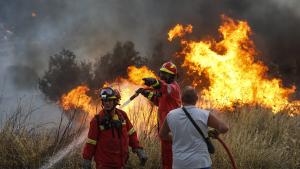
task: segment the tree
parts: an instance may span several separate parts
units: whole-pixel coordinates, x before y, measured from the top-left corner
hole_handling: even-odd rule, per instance
[[[141,66],[146,61],[138,54],[140,53],[135,50],[133,42],[128,41],[123,44],[121,42],[117,42],[114,48],[112,53],[108,53],[101,57],[97,60],[94,66],[95,69],[94,74],[94,78],[92,87],[97,88],[101,87],[103,83],[107,81],[111,81],[118,77],[125,77],[127,74],[127,69],[129,65]]]
[[[167,61],[168,60],[170,59],[166,57],[164,50],[164,46],[162,42],[158,42],[158,44],[157,42],[153,48],[153,51],[151,56],[148,60],[147,65],[150,69],[156,72],[158,72],[163,63]]]
[[[39,79],[39,88],[49,99],[53,101],[57,101],[62,95],[75,87],[81,84],[90,82],[91,76],[91,65],[81,62],[79,66],[76,61],[76,57],[74,53],[68,50],[63,49],[60,53],[50,57],[48,70],[46,70],[43,77]]]

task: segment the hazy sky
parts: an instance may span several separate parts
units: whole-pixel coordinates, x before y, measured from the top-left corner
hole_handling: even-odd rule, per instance
[[[177,23],[194,25],[198,36],[217,35],[217,29],[220,24],[220,15],[224,14],[233,18],[247,20],[254,32],[252,37],[261,53],[261,57],[266,63],[278,69],[286,84],[300,84],[298,75],[300,71],[298,67],[300,63],[300,33],[299,29],[300,23],[300,0],[266,0],[262,1],[248,0],[156,0],[150,1],[142,0],[0,0],[0,89],[13,92],[30,88],[34,85],[34,80],[46,69],[49,56],[59,52],[64,48],[74,51],[77,56],[88,60],[92,60],[111,50],[116,41],[133,41],[142,56],[150,56],[154,45],[160,41],[165,41],[167,30]]]

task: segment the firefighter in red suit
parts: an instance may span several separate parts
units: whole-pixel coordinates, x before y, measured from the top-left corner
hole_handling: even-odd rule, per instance
[[[163,123],[166,116],[170,111],[181,106],[181,93],[180,88],[175,79],[177,75],[177,69],[175,64],[171,62],[166,62],[161,67],[159,72],[160,80],[152,78],[143,78],[145,85],[153,88],[154,90],[152,91],[144,89],[139,89],[138,93],[139,92],[155,104],[158,108],[158,122],[159,130]],[[162,159],[163,169],[172,169],[172,141],[167,141],[161,140],[161,155]]]
[[[118,105],[120,99],[120,95],[118,91],[108,87],[104,88],[100,92],[101,101],[102,101],[103,110],[91,120],[88,135],[87,141],[84,148],[83,153],[84,162],[83,163],[83,169],[91,169],[91,161],[93,157],[96,164],[96,169],[123,169],[128,159],[129,151],[128,146],[132,147],[132,151],[138,154],[138,156],[142,165],[144,165],[147,159],[147,157],[143,149],[140,145],[135,131],[132,124],[129,120],[125,112],[115,107]]]

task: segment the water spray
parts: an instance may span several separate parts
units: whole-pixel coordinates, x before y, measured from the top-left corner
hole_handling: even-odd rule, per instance
[[[57,163],[62,159],[74,149],[83,143],[85,139],[88,132],[88,130],[86,129],[80,134],[79,139],[74,139],[69,145],[58,152],[53,156],[52,156],[46,164],[39,168],[42,169],[48,169],[50,168]]]

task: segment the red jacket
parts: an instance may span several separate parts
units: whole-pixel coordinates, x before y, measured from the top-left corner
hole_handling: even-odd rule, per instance
[[[119,109],[116,109],[116,113],[112,120],[119,120],[120,124],[122,124],[120,131],[120,136],[118,135],[118,131],[116,128],[112,128],[104,129],[104,125],[101,124],[101,121],[104,117],[104,111],[101,111],[98,116],[100,118],[95,117],[91,120],[90,125],[87,142],[85,145],[83,152],[83,159],[92,160],[93,156],[97,166],[98,165],[110,167],[121,167],[125,165],[127,161],[128,157],[128,146],[131,146],[133,148],[141,148],[135,131],[125,112]]]
[[[177,108],[181,106],[181,93],[180,88],[177,82],[175,82],[175,81],[170,84],[168,84],[162,80],[161,80],[159,86],[160,84],[160,88],[155,90],[156,95],[157,94],[161,94],[161,96],[159,96],[151,94],[147,97],[157,106],[158,106],[159,125],[162,125],[166,116],[169,112],[170,111]]]

